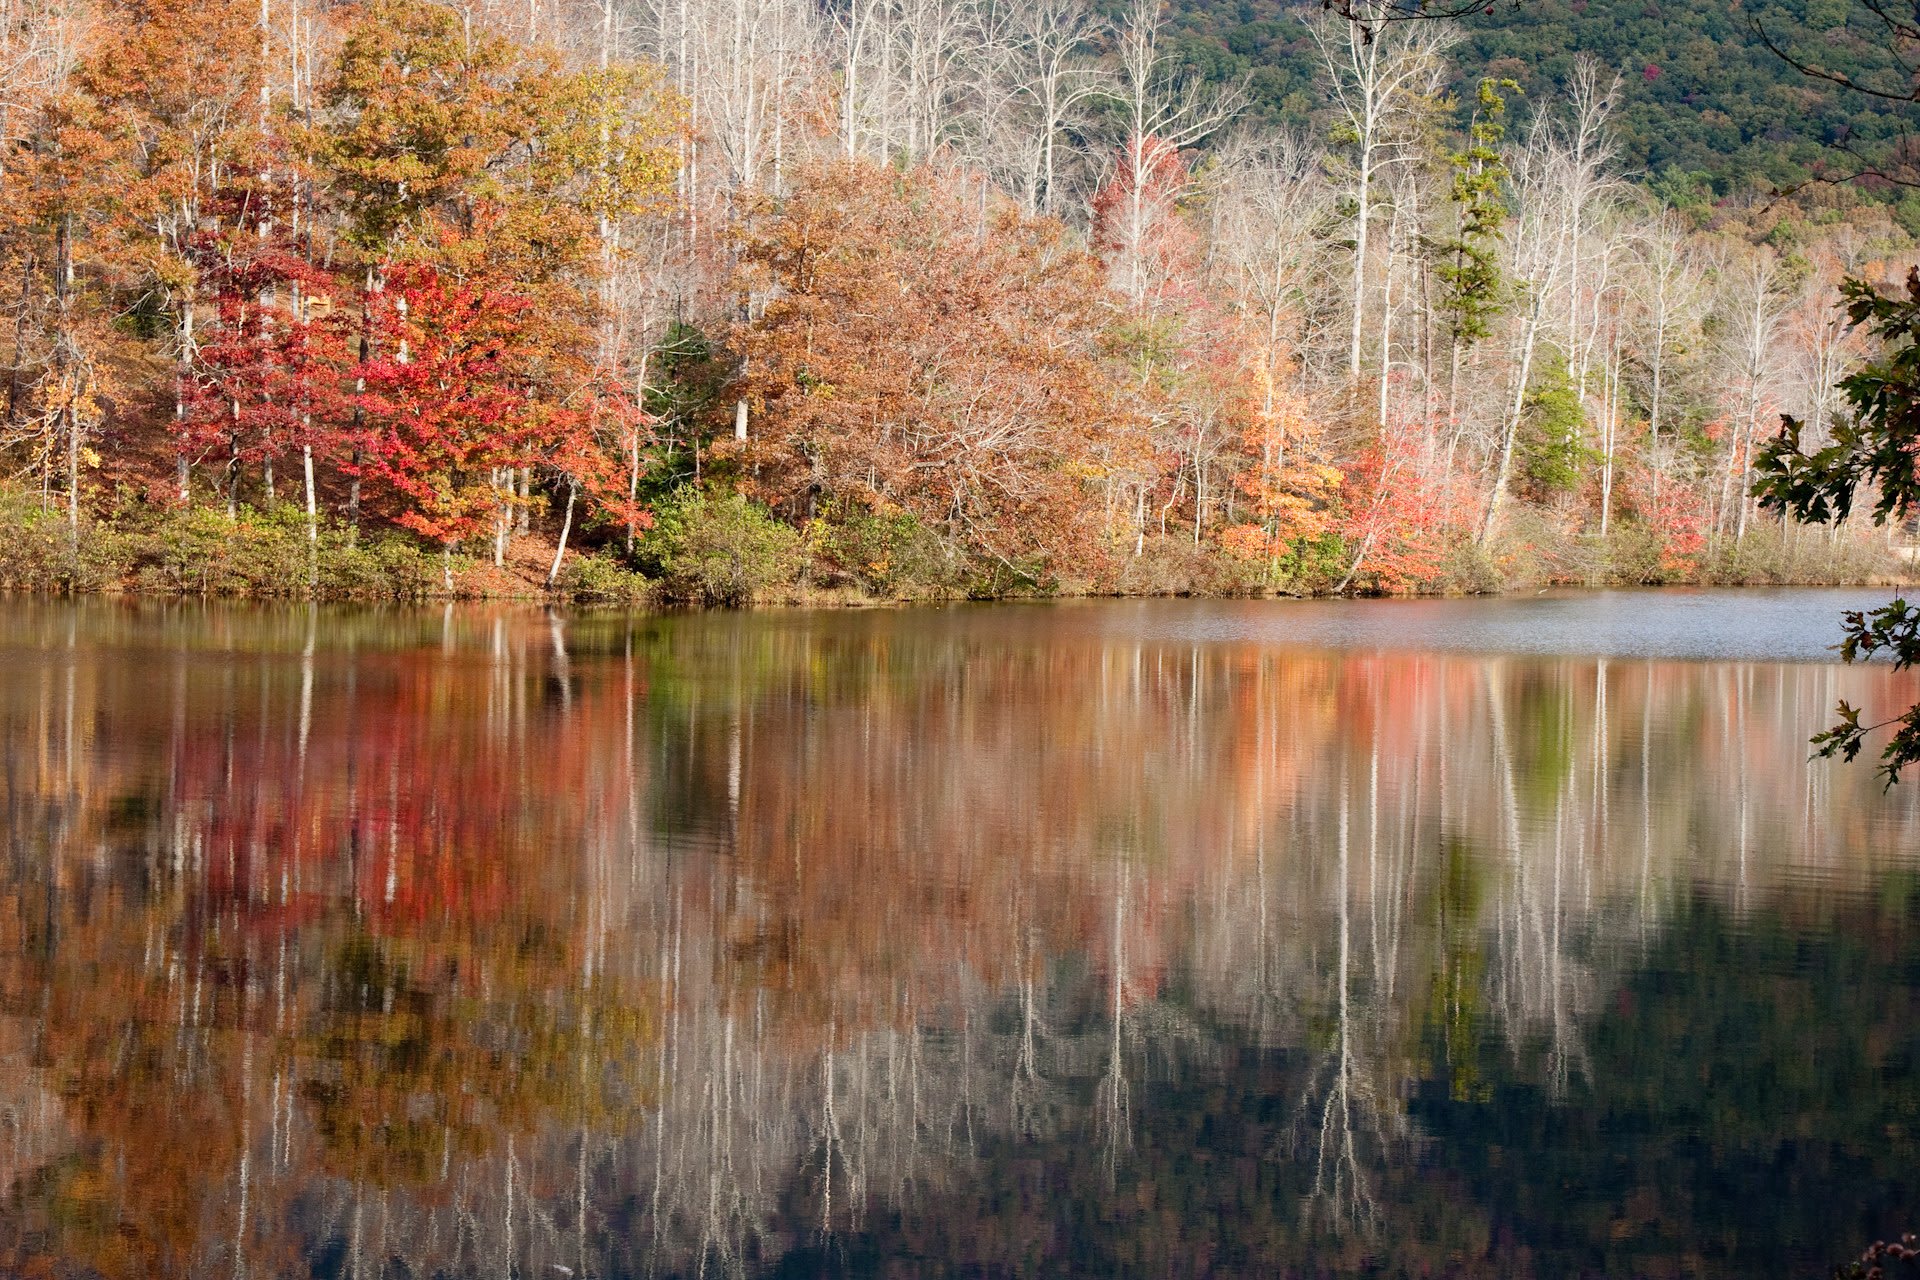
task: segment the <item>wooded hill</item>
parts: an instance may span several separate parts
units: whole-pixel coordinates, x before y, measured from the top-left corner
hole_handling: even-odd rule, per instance
[[[1780,54],[1871,84],[1897,83],[1903,72],[1888,46],[1884,25],[1854,0],[1788,0],[1755,4],[1708,0],[1494,0],[1488,9],[1458,18],[1451,87],[1454,97],[1468,96],[1480,76],[1513,79],[1531,99],[1549,99],[1570,85],[1578,55],[1587,54],[1623,75],[1614,128],[1620,170],[1650,185],[1665,200],[1699,214],[1716,199],[1756,187],[1790,187],[1823,176],[1852,175],[1868,165],[1900,156],[1913,122],[1911,107],[1809,78]],[[1320,8],[1268,0],[1179,0],[1173,22],[1180,56],[1212,82],[1247,81],[1250,113],[1269,124],[1311,130],[1325,125],[1324,68],[1305,24]],[[1920,232],[1920,201],[1889,185],[1866,184],[1898,207],[1903,226]]]

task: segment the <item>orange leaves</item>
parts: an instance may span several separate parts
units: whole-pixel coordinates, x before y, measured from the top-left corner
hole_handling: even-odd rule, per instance
[[[1090,553],[1092,496],[1084,482],[1108,427],[1106,388],[1097,360],[1102,321],[1093,262],[1067,245],[1058,223],[1019,215],[971,179],[841,163],[804,173],[784,205],[753,220],[742,239],[743,284],[773,291],[762,315],[736,332],[746,363],[740,390],[756,409],[748,453],[761,493],[801,517],[837,499],[872,508],[895,505],[974,553],[1024,573],[1034,557],[1083,557]]]
[[[1439,578],[1453,529],[1465,505],[1450,501],[1449,486],[1436,477],[1423,452],[1424,432],[1409,424],[1395,422],[1382,429],[1378,437],[1343,468],[1345,513],[1338,527],[1352,557],[1346,579],[1387,593],[1414,589]]]
[[[124,193],[133,215],[142,223],[165,229],[164,236],[177,250],[197,229],[194,215],[213,200],[218,185],[255,182],[268,141],[258,104],[262,79],[257,7],[249,8],[248,0],[112,0],[107,9],[115,38],[82,66],[76,78],[82,89],[105,112],[115,134],[126,142],[138,178]]]
[[[323,95],[338,117],[331,128],[309,131],[306,141],[346,195],[352,219],[351,234],[363,247],[386,248],[424,213],[481,179],[489,167],[521,134],[515,112],[514,46],[496,34],[473,30],[455,9],[423,0],[372,0],[358,9]]]
[[[1229,527],[1222,536],[1223,543],[1241,555],[1275,561],[1297,542],[1317,537],[1328,529],[1332,520],[1331,503],[1341,481],[1340,471],[1324,463],[1324,432],[1301,395],[1277,385],[1268,361],[1260,361],[1251,371],[1257,402],[1251,407],[1239,441],[1247,459],[1236,484],[1249,501],[1255,522]]]
[[[1664,581],[1688,580],[1699,571],[1713,517],[1709,501],[1698,487],[1670,474],[1670,469],[1650,459],[1639,468],[1637,504],[1642,520],[1657,539],[1658,553],[1657,572]]]

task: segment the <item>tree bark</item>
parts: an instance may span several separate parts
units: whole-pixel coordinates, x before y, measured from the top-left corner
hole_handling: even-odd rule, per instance
[[[578,486],[577,481],[570,480],[567,500],[563,522],[554,557],[546,581],[549,588],[556,582],[567,546],[574,512]]]

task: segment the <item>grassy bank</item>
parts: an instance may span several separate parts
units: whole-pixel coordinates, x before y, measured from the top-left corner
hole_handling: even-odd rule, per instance
[[[708,606],[869,604],[935,600],[1088,595],[1317,596],[1334,592],[1351,563],[1349,548],[1333,543],[1292,549],[1284,558],[1261,562],[1181,536],[1151,537],[1082,579],[966,560],[939,537],[905,517],[822,518],[795,530],[743,498],[685,492],[660,508],[655,525],[629,551],[622,541],[569,548],[550,584],[555,541],[540,528],[513,538],[502,560],[429,546],[405,531],[322,524],[312,529],[296,506],[168,509],[131,504],[74,522],[32,493],[0,487],[0,589],[43,594],[134,594],[270,599],[418,602],[435,599],[551,599],[582,603]],[[1569,536],[1522,512],[1499,544],[1487,552],[1464,540],[1447,548],[1416,579],[1389,584],[1405,594],[1487,594],[1552,586],[1889,584],[1913,577],[1913,565],[1878,537],[1833,536],[1828,530],[1767,523],[1678,561],[1644,529],[1621,523],[1606,538]],[[1362,573],[1348,585],[1352,593],[1381,594],[1381,581]]]

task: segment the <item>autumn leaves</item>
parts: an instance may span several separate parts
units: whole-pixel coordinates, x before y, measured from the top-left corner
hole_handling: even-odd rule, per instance
[[[1400,590],[1490,586],[1515,564],[1548,579],[1669,580],[1744,569],[1747,470],[1770,413],[1808,401],[1819,424],[1857,345],[1830,323],[1823,250],[1773,264],[1758,213],[1704,232],[1644,210],[1607,170],[1611,80],[1585,63],[1569,106],[1487,78],[1472,109],[1449,97],[1446,43],[1429,24],[1400,24],[1371,42],[1337,23],[1307,33],[1329,91],[1322,138],[1232,131],[1236,94],[1200,83],[1168,52],[1160,9],[1141,0],[1112,28],[1060,0],[1051,32],[996,23],[985,0],[865,0],[823,15],[785,0],[516,6],[384,0],[324,11],[287,0],[105,0],[95,23],[0,17],[37,72],[0,105],[0,297],[10,321],[1,453],[43,506],[62,506],[76,553],[89,515],[212,505],[243,529],[242,508],[297,504],[313,548],[374,523],[406,530],[440,558],[450,587],[454,552],[506,564],[512,539],[538,528],[549,585],[581,540],[649,572],[676,556],[646,530],[677,506],[784,523],[810,551],[727,579],[906,595],[1074,590]],[[939,567],[918,580],[837,556],[871,521]],[[723,560],[761,554],[718,526],[697,531]],[[1822,321],[1788,344],[1772,341],[1790,304]],[[1840,266],[1896,247],[1875,231]]]
[[[666,197],[675,171],[680,109],[653,69],[607,59],[585,72],[426,0],[373,0],[344,19],[337,54],[294,14],[291,77],[264,61],[283,35],[243,5],[134,0],[118,6],[63,89],[44,102],[21,169],[4,186],[7,246],[22,271],[9,423],[44,423],[42,453],[81,445],[109,424],[121,443],[140,439],[158,379],[146,365],[169,352],[176,500],[211,487],[231,510],[243,499],[276,501],[276,469],[297,458],[310,522],[317,525],[327,489],[356,523],[364,499],[397,523],[446,548],[515,522],[534,485],[590,495],[610,518],[639,522],[625,474],[646,421],[602,284],[620,266],[622,230]],[[73,367],[87,360],[116,365],[115,398],[82,401]],[[82,483],[70,474],[65,485],[77,522]]]

